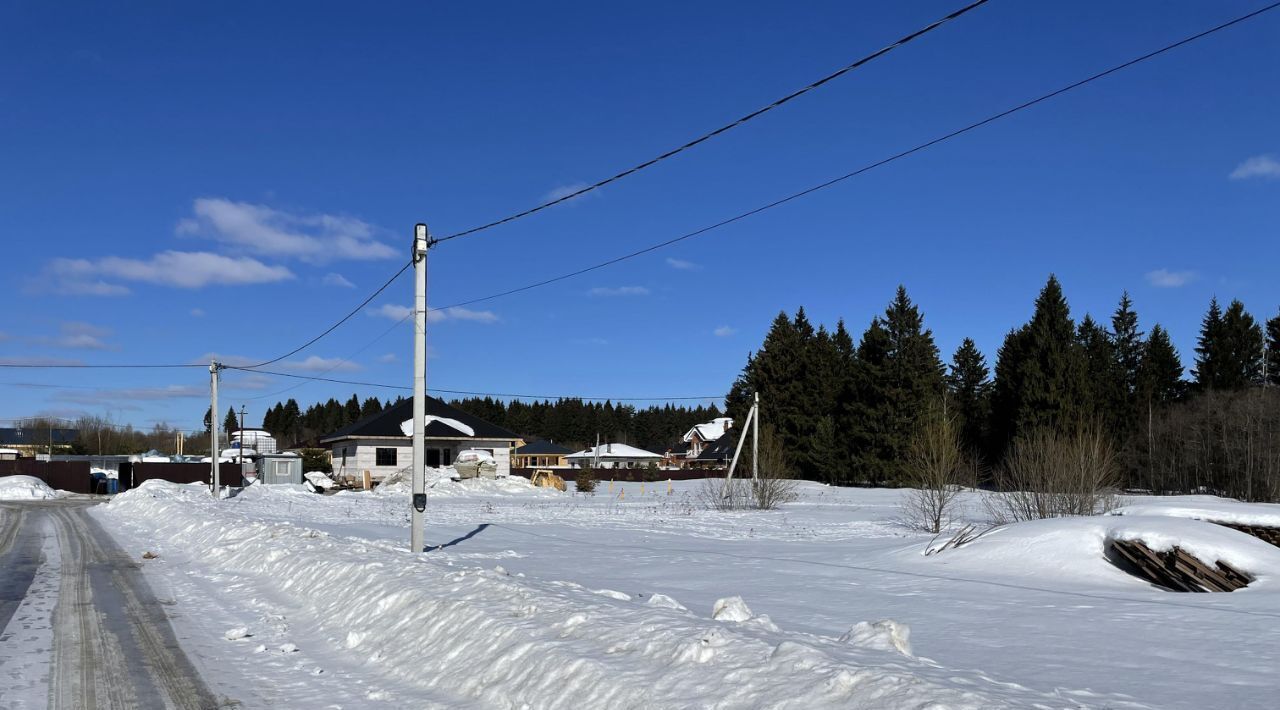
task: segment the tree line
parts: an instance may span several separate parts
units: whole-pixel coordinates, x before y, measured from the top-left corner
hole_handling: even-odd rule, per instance
[[[721,416],[717,406],[655,406],[639,409],[631,405],[568,399],[529,402],[474,397],[449,402],[454,407],[518,434],[527,440],[547,439],[577,450],[595,444],[597,433],[602,442],[626,443],[661,454],[694,425]],[[262,427],[285,445],[315,444],[323,436],[402,401],[403,397],[383,402],[372,396],[362,400],[354,394],[344,402],[331,398],[325,402],[312,404],[303,412],[295,399],[277,403],[264,414]],[[233,429],[238,428],[234,410],[229,410],[225,421]]]
[[[726,399],[727,414],[741,420],[755,391],[762,396],[762,421],[775,428],[799,476],[839,484],[899,485],[908,481],[906,465],[921,419],[934,411],[954,422],[977,483],[990,479],[983,472],[1002,461],[1016,442],[1090,427],[1104,431],[1119,460],[1125,486],[1172,492],[1205,491],[1257,500],[1280,498],[1280,396],[1267,385],[1280,384],[1280,315],[1260,325],[1237,300],[1223,308],[1214,298],[1203,320],[1189,381],[1167,330],[1155,323],[1144,333],[1130,297],[1125,292],[1105,326],[1088,315],[1074,322],[1060,283],[1051,275],[1037,298],[1031,320],[1006,334],[993,369],[971,339],[964,339],[946,365],[918,307],[901,286],[883,313],[874,317],[856,344],[842,319],[832,332],[809,321],[802,307],[792,316],[780,312],[757,352],[751,354]]]

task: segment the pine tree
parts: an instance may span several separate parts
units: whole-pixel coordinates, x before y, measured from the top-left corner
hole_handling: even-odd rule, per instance
[[[361,415],[361,406],[360,401],[357,395],[353,393],[349,400],[346,401],[343,422],[343,426],[357,421]]]
[[[233,407],[229,407],[223,423],[223,432],[226,433],[238,430],[239,428],[238,418]]]
[[[956,418],[963,448],[969,452],[986,453],[990,408],[991,384],[985,359],[972,339],[966,337],[953,355],[951,367],[947,380],[950,407]]]
[[[1273,385],[1280,385],[1280,314],[1266,321],[1266,356],[1265,360],[1266,382]]]
[[[859,343],[854,373],[853,392],[845,418],[849,425],[844,433],[849,447],[848,455],[858,476],[872,485],[882,485],[890,480],[894,472],[892,463],[893,449],[891,439],[893,411],[889,388],[891,339],[879,318],[874,318]]]
[[[1169,404],[1181,398],[1185,390],[1185,384],[1182,379],[1183,369],[1179,355],[1168,334],[1160,325],[1156,324],[1152,328],[1145,346],[1139,373],[1137,399],[1140,408],[1144,411],[1150,406],[1159,406]]]
[[[367,397],[361,407],[360,418],[371,416],[379,413],[383,410],[382,403],[375,397]],[[500,426],[498,418],[486,417],[486,419]]]
[[[211,430],[213,421],[212,418],[212,410],[211,406],[207,408],[203,420],[204,427],[206,434]]]

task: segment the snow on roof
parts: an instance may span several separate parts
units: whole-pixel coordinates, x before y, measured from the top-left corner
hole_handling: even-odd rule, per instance
[[[604,444],[569,455],[565,458],[596,458],[598,448],[600,459],[620,458],[629,459],[647,458],[661,459],[662,455],[624,444],[614,443],[612,444]]]
[[[454,430],[468,437],[475,437],[475,429],[456,419],[432,415],[426,415],[424,419],[425,421],[425,426],[429,427],[433,422],[437,422]],[[409,419],[401,422],[401,430],[405,436],[413,436],[413,420]]]
[[[705,442],[710,442],[720,438],[724,434],[726,430],[732,427],[733,418],[727,417],[714,418],[711,422],[696,425],[687,432],[682,438],[683,441],[691,441],[695,433]]]

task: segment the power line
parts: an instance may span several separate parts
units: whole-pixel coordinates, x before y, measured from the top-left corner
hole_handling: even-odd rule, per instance
[[[470,235],[517,220],[570,200],[639,172],[748,122],[788,102],[822,86],[928,33],[984,4],[988,0],[978,0],[936,21],[899,39],[883,48],[863,57],[820,79],[734,121],[702,135],[660,155],[605,179],[531,208],[479,226],[438,238],[435,242],[442,242]]]
[[[538,288],[604,268],[693,238],[830,187],[977,129],[1130,67],[1268,12],[1280,6],[1279,1],[1105,70],[923,143],[824,182],[702,228],[590,266],[522,286],[509,289],[492,294],[455,303],[432,310],[442,310],[480,303]]]
[[[429,388],[429,392],[471,396],[483,396],[518,399],[552,400],[557,399],[576,399],[586,401],[682,401],[715,400],[723,399],[723,395],[705,396],[643,397],[592,397],[577,395],[540,395],[470,391],[436,388]],[[226,369],[260,373],[266,375],[357,386],[376,387],[399,390],[412,390],[410,386],[332,378],[230,366],[226,366]]]
[[[26,363],[0,362],[0,368],[52,369],[162,369],[208,367],[205,365],[192,363],[174,364],[96,364],[74,363]]]
[[[300,352],[309,347],[335,330],[359,312],[386,289],[406,271],[413,263],[412,259],[406,263],[383,284],[346,315],[319,334],[298,347],[284,354],[269,360],[249,366],[248,367],[261,367],[273,364]]]

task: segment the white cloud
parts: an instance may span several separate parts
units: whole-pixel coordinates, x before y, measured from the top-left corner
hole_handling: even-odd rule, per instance
[[[378,362],[383,363],[393,363],[398,361],[398,357],[396,353],[387,353],[382,355],[377,358]]]
[[[590,184],[583,182],[572,183],[558,186],[546,193],[542,197],[543,202],[550,202],[561,199],[587,188]],[[565,201],[566,204],[570,204],[575,203],[581,200],[598,197],[602,192],[598,189]]]
[[[112,331],[85,322],[73,321],[60,324],[61,335],[54,337],[42,337],[33,339],[34,343],[62,348],[100,350],[117,349],[117,346],[105,342],[104,338],[110,335]]]
[[[355,284],[340,274],[331,272],[325,275],[322,279],[322,285],[331,286],[346,288],[355,288]]]
[[[190,316],[198,318],[205,316],[205,311],[200,308],[194,308],[190,310]]]
[[[359,364],[340,358],[325,358],[313,355],[301,361],[285,362],[281,364],[286,368],[304,372],[316,372],[337,370],[342,371],[354,371],[362,369]]]
[[[275,282],[295,278],[291,271],[284,266],[270,266],[249,257],[232,257],[206,252],[163,251],[145,260],[112,256],[93,259],[56,258],[46,266],[47,288],[66,293],[113,295],[128,293],[127,287],[103,281],[103,277],[114,280],[137,282],[181,288],[196,289],[211,285],[237,285]]]
[[[665,260],[670,267],[679,270],[700,270],[701,266],[695,263],[686,260],[668,257]]]
[[[493,323],[500,320],[496,314],[487,310],[476,310],[460,307],[453,307],[442,309],[428,309],[427,322],[439,322],[449,320],[459,320],[486,323]],[[412,308],[396,304],[384,304],[379,307],[370,311],[369,314],[394,320],[400,320],[409,318],[413,312]]]
[[[76,359],[54,358],[48,357],[0,357],[0,364],[11,365],[78,365],[83,361]]]
[[[594,296],[645,296],[650,294],[650,290],[642,286],[623,286],[621,287],[596,287],[591,289],[590,294]]]
[[[106,388],[67,391],[55,393],[50,399],[81,404],[109,404],[114,407],[122,403],[135,402],[139,400],[158,400],[192,398],[207,398],[209,394],[208,387],[191,385],[170,385],[162,387],[119,388],[115,389]]]
[[[737,330],[727,325],[723,325],[713,329],[713,334],[717,337],[728,337],[736,333]]]
[[[1273,156],[1264,154],[1248,158],[1237,166],[1229,175],[1230,179],[1237,180],[1256,178],[1268,178],[1275,179],[1280,178],[1280,161]]]
[[[296,258],[307,263],[324,263],[337,259],[371,260],[392,258],[400,254],[397,250],[375,239],[372,225],[358,219],[324,214],[295,214],[265,206],[233,201],[223,198],[196,198],[193,207],[195,217],[181,220],[175,230],[179,235],[204,236],[261,255]]]
[[[1186,271],[1176,272],[1165,269],[1159,269],[1145,273],[1145,278],[1152,286],[1164,288],[1175,288],[1183,286],[1195,280],[1199,276],[1193,271]]]

